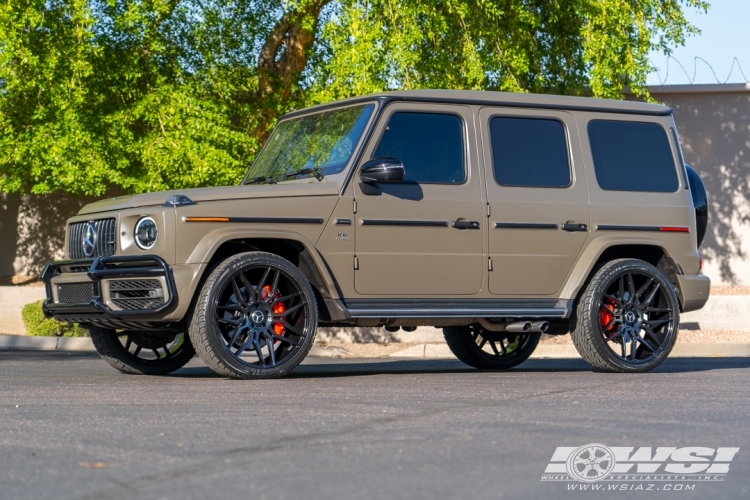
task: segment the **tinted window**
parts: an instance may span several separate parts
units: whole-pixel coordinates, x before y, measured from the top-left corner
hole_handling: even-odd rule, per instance
[[[556,120],[545,119],[495,117],[490,122],[490,135],[495,179],[500,185],[526,187],[566,187],[570,185],[570,172],[565,134],[562,123]]]
[[[463,137],[462,122],[459,117],[449,114],[398,112],[393,114],[375,152],[373,157],[393,157],[402,161],[405,169],[405,181],[425,183],[458,184],[463,183],[465,179]]]
[[[674,160],[666,132],[659,124],[610,121],[591,121],[588,126],[588,130],[597,181],[600,187],[605,190],[659,192],[675,192],[679,186]]]

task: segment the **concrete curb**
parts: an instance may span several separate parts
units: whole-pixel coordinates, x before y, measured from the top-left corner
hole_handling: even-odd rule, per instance
[[[677,343],[669,357],[750,357],[750,343]],[[454,359],[455,357],[446,344],[421,344],[392,354],[391,358],[417,358],[440,359]],[[572,344],[547,344],[538,346],[530,358],[535,359],[553,358],[560,359],[568,359],[581,358]]]
[[[44,337],[28,336],[6,335],[0,335],[0,350],[56,350],[75,351],[96,352],[90,337],[77,338],[67,337]]]

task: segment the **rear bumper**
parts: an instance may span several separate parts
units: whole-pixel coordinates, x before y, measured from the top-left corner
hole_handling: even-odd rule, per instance
[[[679,296],[682,308],[682,312],[688,312],[701,309],[706,303],[709,297],[711,283],[709,277],[699,274],[693,275],[676,275],[680,292]]]
[[[176,298],[176,289],[172,271],[167,263],[160,257],[153,255],[145,256],[119,256],[49,262],[42,273],[42,280],[45,284],[47,298],[43,305],[44,316],[61,321],[88,324],[109,328],[134,329],[147,329],[159,324],[163,327],[164,318],[168,317]],[[157,280],[163,285],[163,300],[158,306],[146,309],[124,310],[113,306],[103,282],[111,280],[149,278]],[[59,292],[67,285],[88,285],[85,301],[59,301]]]

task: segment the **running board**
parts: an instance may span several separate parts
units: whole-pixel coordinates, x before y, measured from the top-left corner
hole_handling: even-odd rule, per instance
[[[413,299],[394,300],[349,299],[344,302],[351,319],[398,318],[498,318],[502,317],[519,318],[569,318],[572,308],[572,300],[543,299],[533,300],[524,299],[478,300]]]

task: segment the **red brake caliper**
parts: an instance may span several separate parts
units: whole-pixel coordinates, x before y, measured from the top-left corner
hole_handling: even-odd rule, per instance
[[[284,312],[285,308],[284,304],[280,301],[273,306],[273,310],[274,314],[280,314]],[[278,323],[274,323],[273,328],[275,333],[280,336],[283,335],[285,330],[284,326]],[[262,300],[267,300],[271,292],[271,287],[267,285],[263,287],[261,295]],[[276,290],[274,298],[277,299],[280,297],[280,292]],[[274,340],[274,343],[279,342],[278,340]]]
[[[600,308],[600,322],[602,329],[606,332],[612,331],[617,327],[614,324],[610,325],[610,323],[614,316],[614,310],[616,303],[612,298],[605,297],[603,307]]]

